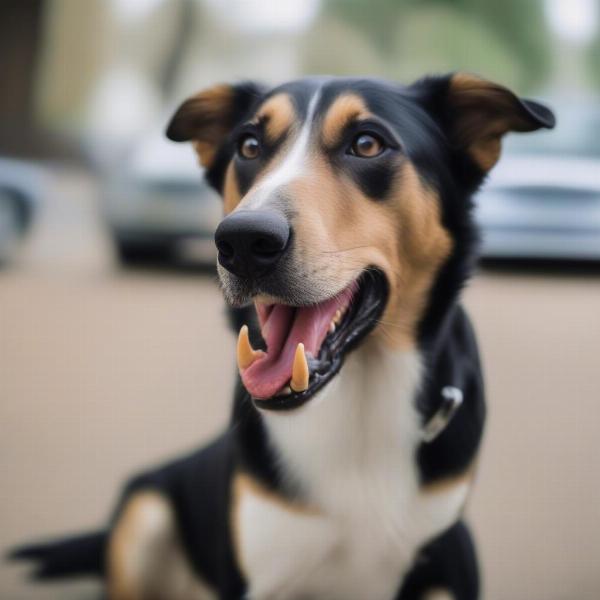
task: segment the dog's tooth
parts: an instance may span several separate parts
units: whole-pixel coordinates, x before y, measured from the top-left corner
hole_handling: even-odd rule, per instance
[[[336,329],[336,325],[334,321],[332,321],[329,325],[329,333],[334,333]]]
[[[290,386],[285,386],[275,394],[276,397],[290,395],[292,392]]]
[[[309,369],[303,343],[299,343],[296,349],[292,371],[292,377],[290,382],[290,386],[293,391],[298,392],[304,391],[308,388],[309,380]]]
[[[243,325],[239,333],[237,347],[237,360],[239,369],[246,369],[258,358],[264,354],[261,350],[254,350],[250,344],[248,328],[247,325]]]

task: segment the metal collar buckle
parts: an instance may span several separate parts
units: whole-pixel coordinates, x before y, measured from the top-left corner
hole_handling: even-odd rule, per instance
[[[425,443],[429,443],[436,439],[448,425],[451,420],[459,409],[463,402],[463,394],[461,390],[452,386],[446,386],[440,391],[443,398],[441,406],[425,425],[422,431],[422,438]]]

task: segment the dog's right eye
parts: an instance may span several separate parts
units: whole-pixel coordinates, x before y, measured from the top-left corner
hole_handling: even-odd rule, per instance
[[[373,158],[380,155],[385,149],[385,144],[381,138],[375,134],[365,133],[361,133],[354,138],[350,148],[350,153],[361,158]]]
[[[260,153],[260,143],[257,137],[251,134],[246,134],[239,139],[238,146],[238,152],[239,156],[243,158],[248,160],[257,158]]]

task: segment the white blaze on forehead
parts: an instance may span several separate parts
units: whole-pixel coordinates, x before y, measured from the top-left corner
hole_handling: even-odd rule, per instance
[[[265,203],[273,191],[295,179],[302,173],[306,163],[306,156],[308,148],[313,119],[320,96],[320,89],[316,90],[309,102],[305,121],[297,138],[293,145],[279,166],[258,183],[254,193],[251,194],[251,201],[254,206]]]

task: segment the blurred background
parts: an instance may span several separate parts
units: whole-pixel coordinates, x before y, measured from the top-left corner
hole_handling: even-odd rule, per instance
[[[487,380],[490,417],[476,486],[468,512],[478,542],[487,600],[597,600],[600,596],[600,487],[597,443],[600,426],[600,3],[596,0],[141,0],[3,0],[0,10],[0,549],[27,540],[97,526],[108,516],[122,480],[133,472],[194,448],[218,432],[227,419],[234,374],[233,347],[213,269],[212,231],[220,216],[220,203],[203,183],[190,147],[169,143],[161,136],[169,115],[183,98],[213,82],[253,78],[275,83],[308,73],[381,76],[405,82],[429,73],[463,69],[477,73],[553,105],[560,124],[554,131],[508,139],[503,159],[478,197],[478,218],[482,226],[484,262],[464,298],[479,334]],[[0,565],[1,599],[96,598],[99,586],[87,581],[41,587],[23,582],[24,568]]]

